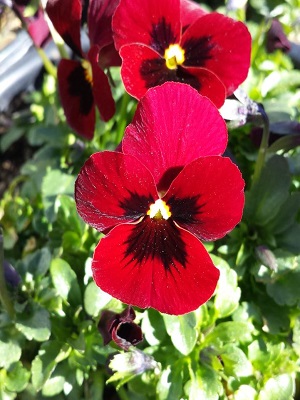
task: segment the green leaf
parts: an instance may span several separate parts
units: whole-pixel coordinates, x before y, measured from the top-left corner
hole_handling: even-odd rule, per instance
[[[24,135],[24,128],[20,128],[13,126],[12,126],[8,132],[4,135],[1,137],[0,148],[3,153],[15,142],[19,139]]]
[[[215,309],[217,310],[219,318],[223,318],[230,315],[238,308],[241,291],[238,285],[236,272],[232,269],[229,266],[225,261],[218,257],[212,255],[211,257],[214,264],[220,271],[220,276],[214,300]]]
[[[69,352],[69,348],[64,347],[63,344],[56,341],[50,341],[43,344],[40,349],[38,354],[35,358],[32,363],[32,382],[34,387],[37,391],[41,390],[45,383],[51,375],[55,368],[57,364],[68,356]]]
[[[110,295],[104,292],[96,285],[94,281],[91,281],[87,286],[84,293],[84,307],[88,315],[94,316],[95,317],[99,316],[101,310],[105,308],[112,298]]]
[[[44,384],[42,388],[42,394],[47,397],[51,397],[56,395],[63,391],[65,380],[66,379],[62,376],[56,376],[49,378]]]
[[[83,221],[79,216],[77,212],[76,204],[74,198],[64,194],[57,196],[55,203],[55,209],[56,215],[54,227],[57,229],[56,223],[63,232],[68,231],[75,233],[80,237],[81,237],[84,231],[85,225]]]
[[[282,92],[286,92],[289,88],[293,88],[295,86],[300,86],[300,71],[295,70],[291,71],[281,70],[283,71],[274,71],[266,77],[262,84],[261,89],[262,96],[265,97],[270,91],[274,95]]]
[[[282,205],[279,212],[273,220],[268,224],[268,228],[272,233],[276,235],[282,233],[292,226],[296,220],[296,216],[300,208],[300,192],[293,192]]]
[[[221,357],[224,364],[224,371],[227,376],[241,377],[245,377],[249,376],[253,373],[252,366],[245,353],[241,349],[236,346],[232,344],[227,344],[222,348]]]
[[[222,322],[217,325],[212,332],[207,335],[205,339],[204,344],[206,346],[213,344],[218,347],[222,347],[224,343],[235,342],[242,342],[240,343],[249,342],[252,340],[252,336],[253,326],[251,323],[239,321],[228,321],[226,322]]]
[[[175,366],[168,366],[162,373],[160,377],[159,381],[157,385],[157,390],[158,400],[177,400],[181,399],[182,387],[182,375],[183,373],[181,365]]]
[[[270,296],[274,299],[277,304],[282,305],[294,306],[295,305],[300,304],[300,293],[299,289],[300,285],[300,265],[299,267],[300,256],[291,259],[291,265],[294,265],[295,269],[293,270],[285,270],[281,276],[277,277],[272,281],[267,284],[267,291]]]
[[[187,395],[189,400],[198,400],[202,399],[209,400],[218,400],[223,393],[223,387],[220,381],[217,373],[213,370],[203,365],[194,373],[190,369],[190,374],[191,380],[185,385],[184,390]]]
[[[159,345],[163,341],[166,336],[166,331],[162,316],[160,313],[153,309],[149,309],[144,312],[142,321],[141,328],[148,343],[152,346]]]
[[[55,218],[55,214],[54,207],[55,200],[58,195],[63,194],[73,195],[74,189],[75,176],[61,172],[60,170],[50,170],[44,178],[42,184],[42,197],[46,215],[49,221],[53,222]]]
[[[20,359],[22,352],[20,345],[16,342],[12,340],[8,339],[3,340],[3,338],[1,338],[0,343],[0,355],[1,353],[0,362],[0,367],[7,369],[14,363],[18,361]]]
[[[33,253],[28,255],[21,261],[20,270],[23,275],[27,272],[33,275],[36,280],[40,280],[46,274],[49,269],[51,260],[51,254],[48,248],[45,247]]]
[[[294,382],[293,378],[287,374],[282,374],[270,379],[266,382],[264,386],[259,393],[258,400],[293,400],[294,390],[295,392]]]
[[[13,392],[22,392],[26,387],[29,381],[30,375],[30,371],[29,371],[25,368],[23,366],[21,362],[17,362],[7,373],[6,386],[7,389]]]
[[[241,385],[238,390],[234,393],[234,400],[256,400],[257,396],[257,392],[256,391],[252,386],[246,385]]]
[[[295,322],[295,324],[293,330],[293,347],[295,351],[299,358],[300,356],[300,317],[298,317]]]
[[[291,227],[280,235],[276,236],[277,246],[293,254],[298,255],[300,252],[300,239],[299,241],[300,233],[300,226],[298,223],[294,223]]]
[[[278,156],[273,156],[267,163],[261,174],[260,178],[246,195],[246,201],[244,213],[244,217],[251,225],[255,224],[259,226],[264,226],[276,216],[283,204],[287,200],[291,179],[288,164],[284,157]]]
[[[57,291],[58,295],[62,297],[66,301],[75,306],[81,303],[81,293],[80,288],[78,284],[77,277],[75,273],[67,262],[62,259],[53,259],[50,268],[50,272],[54,286]]]
[[[170,337],[173,344],[178,351],[187,356],[193,349],[196,343],[197,338],[196,323],[196,317],[194,312],[178,316],[168,315],[164,314],[163,316],[166,327],[167,332]]]
[[[30,313],[26,313],[18,314],[17,317],[16,327],[28,340],[45,341],[49,339],[51,332],[50,318],[47,310],[43,308],[36,304],[34,304]]]

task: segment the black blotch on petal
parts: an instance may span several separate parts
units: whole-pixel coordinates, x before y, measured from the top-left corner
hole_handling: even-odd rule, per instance
[[[191,38],[184,43],[185,57],[184,66],[197,67],[204,67],[207,60],[212,59],[212,49],[214,48],[214,44],[211,40],[211,36],[204,36],[200,38]]]
[[[68,92],[71,97],[78,97],[79,103],[79,109],[81,114],[85,115],[89,114],[94,105],[94,99],[91,84],[86,80],[85,75],[85,70],[79,63],[78,66],[72,70],[68,78]]]
[[[200,83],[196,76],[192,75],[188,70],[180,66],[177,67],[177,69],[172,70],[166,67],[166,63],[164,58],[156,58],[154,59],[150,59],[144,60],[141,64],[140,70],[140,74],[142,78],[145,82],[147,89],[157,86],[169,81],[176,82],[185,83],[190,85],[199,91],[201,87]]]
[[[137,218],[146,214],[149,209],[150,205],[155,202],[152,196],[153,195],[146,196],[142,196],[138,194],[135,192],[128,191],[129,196],[127,198],[123,199],[119,202],[120,207],[124,210],[124,216],[136,216]]]
[[[139,223],[135,225],[131,233],[125,243],[126,249],[123,259],[127,259],[127,265],[133,263],[141,266],[147,261],[160,261],[166,271],[170,271],[172,274],[172,269],[174,269],[178,272],[180,272],[176,263],[180,263],[184,269],[187,263],[187,255],[186,246],[181,237],[181,232],[170,218],[169,220],[151,218],[147,216]]]
[[[166,49],[172,44],[176,43],[177,39],[171,28],[171,24],[167,23],[164,17],[157,23],[152,25],[152,30],[150,34],[151,38],[151,40],[149,44],[152,48],[163,56]]]
[[[195,196],[183,198],[176,198],[172,196],[167,203],[170,208],[173,218],[177,223],[191,224],[195,223],[199,223],[199,219],[195,218],[197,216],[201,213],[201,209],[205,204],[199,204],[199,196]]]

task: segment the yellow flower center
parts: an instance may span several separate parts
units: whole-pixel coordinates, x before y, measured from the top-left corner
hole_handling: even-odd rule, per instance
[[[151,218],[159,219],[163,219],[167,220],[171,215],[170,209],[168,205],[163,200],[159,199],[154,202],[156,203],[151,204],[149,209],[147,213],[150,217]]]
[[[171,44],[165,51],[164,57],[166,61],[166,65],[169,69],[174,70],[172,69],[177,69],[177,66],[182,64],[185,60],[185,51],[177,44]]]
[[[92,86],[93,82],[92,69],[90,62],[86,60],[82,60],[81,64],[84,70],[85,80],[91,84]]]

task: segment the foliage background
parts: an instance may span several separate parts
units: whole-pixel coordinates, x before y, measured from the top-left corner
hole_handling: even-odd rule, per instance
[[[250,117],[245,125],[239,126],[229,123],[229,151],[240,167],[247,184],[246,204],[243,222],[225,239],[206,245],[222,274],[215,296],[195,312],[178,317],[162,315],[154,310],[136,310],[138,323],[142,326],[144,340],[137,349],[125,354],[112,343],[105,347],[97,326],[102,310],[123,311],[124,305],[99,290],[91,279],[90,263],[94,248],[101,235],[84,224],[77,214],[73,194],[75,177],[90,154],[106,149],[114,149],[121,139],[125,127],[131,120],[137,103],[124,92],[117,68],[111,70],[115,85],[113,94],[117,104],[116,116],[106,124],[98,120],[94,139],[90,143],[76,136],[67,126],[57,93],[56,80],[45,72],[39,90],[22,95],[23,109],[11,112],[11,127],[1,138],[1,151],[4,155],[20,139],[30,151],[18,174],[6,189],[0,202],[0,216],[3,233],[0,252],[17,272],[8,283],[9,299],[0,309],[0,399],[134,399],[150,399],[169,400],[184,399],[287,400],[299,397],[300,317],[300,238],[299,214],[300,202],[300,167],[299,136],[287,122],[300,122],[300,72],[293,63],[290,56],[278,50],[271,54],[265,50],[266,33],[270,26],[270,17],[278,18],[290,40],[300,43],[300,0],[270,1],[249,0],[246,13],[242,10],[229,11],[230,16],[245,21],[253,37],[252,63],[248,78],[243,87],[251,99],[262,104],[271,124],[284,122],[285,132],[268,148],[265,166],[256,180],[252,180],[258,152],[253,140],[253,129],[262,126],[261,120]],[[223,13],[227,12],[223,1],[200,3],[209,10],[215,9]],[[111,359],[117,354],[117,358],[108,366]],[[2,290],[4,278],[0,276]]]

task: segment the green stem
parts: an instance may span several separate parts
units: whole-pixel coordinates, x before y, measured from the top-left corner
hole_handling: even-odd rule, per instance
[[[264,125],[263,129],[263,133],[261,142],[260,147],[258,152],[258,156],[256,162],[254,172],[252,179],[252,186],[259,178],[264,165],[267,151],[268,147],[270,131],[269,128],[269,119],[267,115],[263,109],[262,108],[261,112],[263,119]]]
[[[123,137],[124,131],[127,124],[127,109],[130,98],[130,96],[125,91],[122,97],[121,106],[120,110],[118,114],[119,115],[118,122],[118,127],[116,137],[116,144],[119,144]]]
[[[14,307],[8,292],[5,281],[4,266],[4,257],[3,240],[3,236],[2,229],[0,226],[0,299],[3,305],[11,319],[14,319],[15,314]]]
[[[121,400],[129,400],[129,398],[125,389],[123,388],[125,387],[120,387],[117,392]]]

